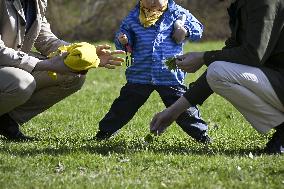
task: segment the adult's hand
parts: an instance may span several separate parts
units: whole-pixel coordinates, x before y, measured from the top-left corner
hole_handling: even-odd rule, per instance
[[[121,66],[124,61],[124,58],[114,56],[114,55],[121,54],[121,55],[126,53],[125,52],[121,50],[117,50],[113,51],[110,50],[111,46],[107,45],[99,45],[95,48],[97,49],[96,52],[100,60],[100,61],[99,67],[104,67],[109,69],[113,69],[117,66]]]
[[[182,113],[187,110],[190,105],[188,101],[184,97],[180,97],[175,103],[161,112],[157,113],[153,118],[150,124],[150,131],[155,134],[159,135],[163,133],[179,116]]]
[[[173,112],[168,108],[167,108],[162,111],[156,114],[153,118],[150,124],[150,132],[155,134],[156,135],[160,135],[175,121],[175,117],[173,116]]]
[[[68,67],[64,64],[64,60],[68,54],[69,53],[63,53],[61,54],[48,59],[43,60],[37,63],[33,71],[50,71],[62,74],[76,74],[75,71]]]
[[[194,73],[200,69],[205,63],[203,58],[204,54],[204,52],[191,52],[180,56],[177,56],[177,60],[176,61],[177,67],[186,72],[190,73]]]

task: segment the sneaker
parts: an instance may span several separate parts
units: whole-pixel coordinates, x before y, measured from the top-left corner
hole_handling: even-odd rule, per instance
[[[116,134],[116,132],[112,133],[99,130],[96,135],[95,138],[95,140],[99,141],[106,140],[110,138],[114,135]]]
[[[212,140],[208,135],[207,131],[205,131],[201,134],[200,138],[196,139],[196,141],[197,141],[204,144],[211,144],[212,142]]]
[[[32,140],[33,138],[25,135],[20,131],[18,123],[16,122],[15,122],[7,113],[1,116],[0,117],[0,135],[4,136],[7,140],[16,141],[23,141]]]
[[[284,154],[284,126],[282,123],[279,128],[279,125],[276,129],[276,131],[266,145],[265,149],[264,147],[264,152],[268,154]]]

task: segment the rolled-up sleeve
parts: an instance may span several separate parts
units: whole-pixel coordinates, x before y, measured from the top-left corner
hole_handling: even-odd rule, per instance
[[[69,43],[59,39],[51,32],[50,25],[46,19],[45,17],[42,18],[41,29],[39,35],[36,40],[34,45],[37,50],[42,54],[46,56],[50,54],[52,52],[56,51],[58,48],[59,47],[63,45],[68,45]]]
[[[128,15],[122,22],[121,26],[120,24],[120,28],[116,33],[114,43],[115,41],[115,44],[116,48],[120,50],[126,50],[124,46],[123,48],[123,45],[119,42],[118,37],[120,33],[122,33],[126,35],[128,39],[128,42],[130,46],[133,46],[133,34],[131,34],[131,30],[129,26],[130,19],[128,18],[132,15]]]
[[[192,41],[200,40],[201,39],[204,27],[203,26],[192,14],[187,11],[186,13],[185,28],[187,29],[188,33],[188,39]]]
[[[14,49],[6,47],[3,41],[0,41],[0,66],[6,66],[19,68],[24,70],[28,72],[32,72],[32,71],[36,65],[40,60],[23,52],[14,50]]]

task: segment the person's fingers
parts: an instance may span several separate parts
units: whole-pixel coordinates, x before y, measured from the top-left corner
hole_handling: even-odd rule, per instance
[[[109,54],[110,56],[111,52],[110,47],[109,45],[100,45],[96,47],[96,52],[98,56]]]
[[[111,47],[111,46],[107,44],[102,44],[104,45],[99,45],[95,47],[98,49],[110,49]]]
[[[176,58],[176,63],[177,67],[181,68],[185,65],[185,61],[182,59],[183,60],[177,59]]]
[[[108,49],[101,49],[102,56],[103,55],[111,55],[112,51]]]
[[[97,45],[99,46],[96,46],[96,51],[99,52],[103,49],[102,48],[101,45]]]
[[[125,54],[125,51],[121,50],[115,50],[111,52],[111,55],[120,54]]]
[[[112,47],[110,45],[106,44],[104,44],[103,47],[105,49],[110,49]]]
[[[124,62],[126,60],[124,58],[120,57],[113,57],[109,60],[120,62]]]
[[[176,56],[176,59],[180,61],[186,58],[187,54],[182,54],[184,55],[180,55]]]
[[[107,64],[103,66],[106,68],[109,69],[115,69],[115,66],[110,64]]]
[[[163,132],[161,128],[160,128],[156,130],[156,135],[161,135]]]
[[[150,124],[150,131],[152,132],[156,132],[159,126],[159,121],[160,123],[158,115],[159,113],[155,115]]]
[[[124,61],[120,61],[110,60],[106,63],[108,64],[117,66],[121,66],[123,62]]]

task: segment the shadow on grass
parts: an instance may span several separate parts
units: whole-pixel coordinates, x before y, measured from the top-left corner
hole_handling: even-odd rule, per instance
[[[52,155],[64,155],[74,153],[84,153],[97,154],[107,156],[114,153],[117,154],[131,154],[141,152],[147,152],[156,154],[173,155],[199,155],[214,156],[218,155],[235,156],[247,156],[252,153],[255,156],[259,156],[263,154],[262,149],[245,148],[247,149],[228,149],[213,145],[205,145],[187,141],[180,142],[180,141],[173,143],[165,141],[160,141],[145,145],[144,141],[134,140],[115,140],[103,141],[99,142],[94,140],[81,140],[71,139],[65,140],[54,138],[49,140],[44,139],[36,141],[24,142],[17,142],[15,143],[7,141],[4,141],[3,145],[0,146],[0,152],[10,154],[22,156],[34,156],[43,154]],[[18,147],[10,147],[16,145]],[[22,144],[25,147],[21,147]]]

